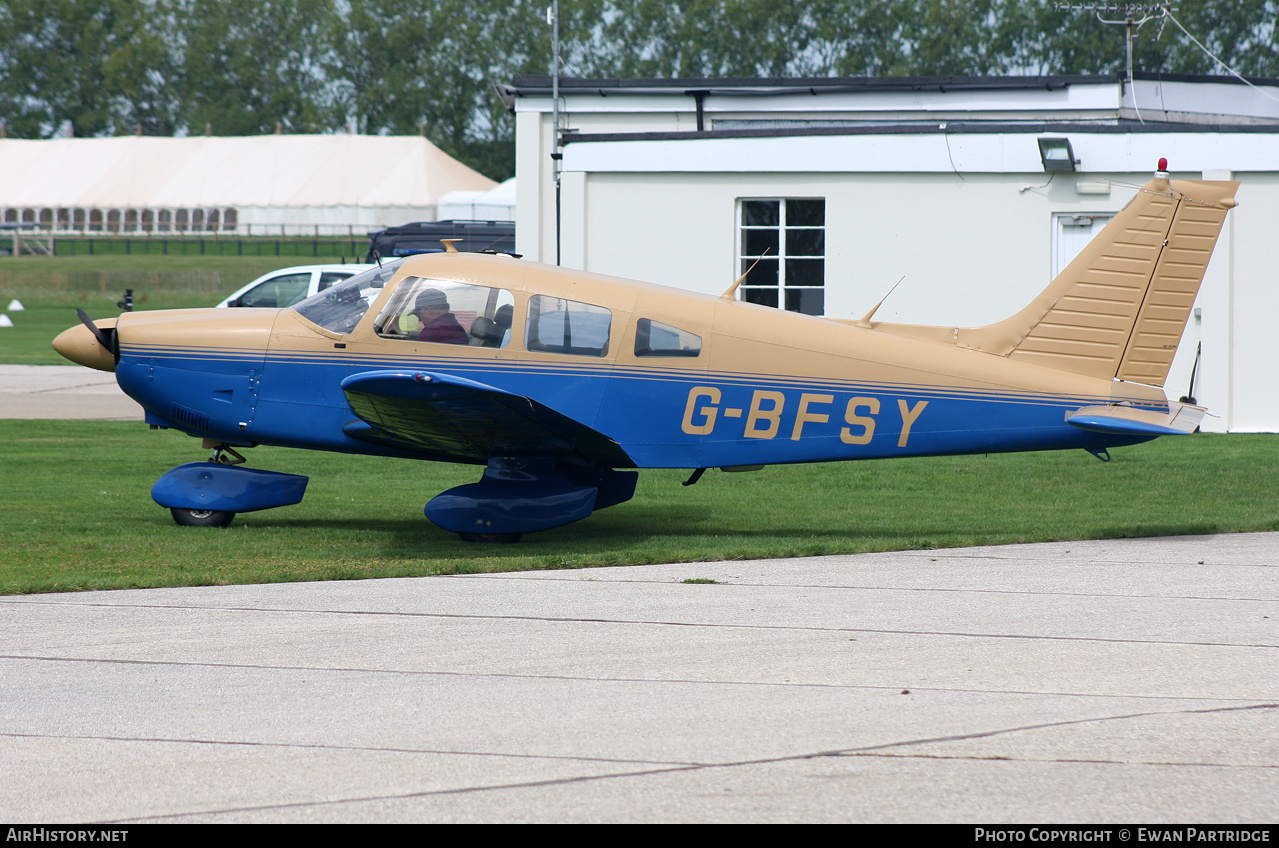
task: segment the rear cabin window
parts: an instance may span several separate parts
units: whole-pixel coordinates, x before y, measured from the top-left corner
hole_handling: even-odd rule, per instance
[[[701,346],[700,336],[678,328],[645,318],[640,318],[637,322],[634,354],[638,357],[696,357],[700,354]]]
[[[375,331],[383,338],[435,343],[498,348],[504,347],[509,343],[514,304],[514,296],[507,290],[432,278],[406,277],[375,322]]]
[[[525,341],[527,350],[577,355],[602,357],[608,353],[612,313],[606,308],[559,298],[538,295],[531,298]]]

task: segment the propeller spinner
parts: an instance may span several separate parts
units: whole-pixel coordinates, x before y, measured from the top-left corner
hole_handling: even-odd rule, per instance
[[[83,325],[72,327],[58,335],[53,342],[54,349],[66,359],[94,369],[109,372],[114,371],[117,359],[117,351],[115,341],[115,327],[116,319],[105,319],[99,327],[82,309],[77,308],[77,313]]]

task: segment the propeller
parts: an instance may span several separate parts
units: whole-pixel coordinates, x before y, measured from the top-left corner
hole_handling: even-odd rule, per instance
[[[92,333],[105,350],[112,351],[112,346],[111,341],[107,334],[96,326],[86,312],[81,308],[77,308],[76,311],[78,316],[81,321]]]

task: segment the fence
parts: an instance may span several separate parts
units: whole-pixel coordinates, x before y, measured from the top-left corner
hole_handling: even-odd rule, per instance
[[[226,236],[170,236],[156,235],[141,237],[120,236],[102,237],[60,237],[53,243],[53,255],[62,256],[89,255],[199,255],[222,256],[271,256],[289,258],[343,257],[355,262],[365,255],[369,246],[368,237],[328,237],[246,238]]]

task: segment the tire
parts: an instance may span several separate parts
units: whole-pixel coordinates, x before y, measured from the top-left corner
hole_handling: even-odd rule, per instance
[[[523,533],[486,534],[459,533],[460,540],[470,543],[486,543],[509,544],[517,543],[522,537]]]
[[[226,527],[231,523],[236,513],[227,511],[171,508],[171,513],[176,524],[180,526],[199,527]]]

